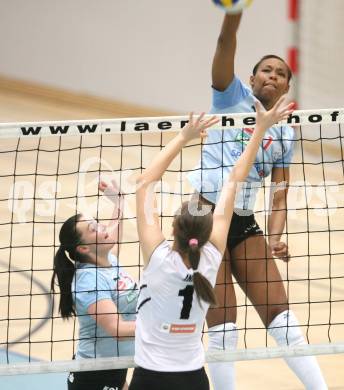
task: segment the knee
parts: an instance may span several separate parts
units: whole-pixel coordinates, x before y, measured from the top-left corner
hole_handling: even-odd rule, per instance
[[[289,311],[289,305],[286,303],[287,304],[271,305],[268,306],[267,325],[271,324],[274,320],[276,318],[281,314],[287,311]]]
[[[208,329],[208,339],[209,337],[208,346],[208,350],[234,350],[237,348],[238,338],[238,332],[236,324],[229,322],[214,326]]]
[[[273,321],[269,324],[268,328],[268,332],[276,341],[280,345],[295,345],[304,344],[305,340],[296,317],[291,310],[286,310],[275,317]]]

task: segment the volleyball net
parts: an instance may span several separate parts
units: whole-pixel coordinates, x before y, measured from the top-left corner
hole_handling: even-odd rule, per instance
[[[123,229],[119,262],[134,279],[139,280],[143,266],[136,229],[134,176],[142,171],[162,148],[187,121],[188,117],[163,117],[159,118],[132,118],[108,120],[0,124],[0,216],[0,374],[8,374],[107,369],[134,366],[132,357],[72,360],[79,339],[77,318],[64,322],[57,311],[59,291],[52,295],[50,289],[54,254],[59,245],[58,234],[63,222],[73,214],[84,212],[106,222],[112,214],[112,203],[98,191],[99,178],[108,181],[116,179],[124,196]],[[283,240],[288,243],[292,259],[288,264],[277,260],[287,293],[291,309],[296,313],[308,344],[295,347],[276,347],[268,336],[251,303],[236,284],[239,339],[239,350],[207,354],[207,361],[243,360],[344,352],[344,239],[344,149],[343,144],[344,108],[323,110],[295,111],[285,122],[295,127],[295,151],[291,166],[291,180],[289,185],[287,222]],[[196,141],[187,145],[170,166],[157,188],[161,218],[161,226],[166,237],[171,239],[173,216],[181,201],[188,200],[194,191],[186,178],[201,157],[202,144]],[[255,211],[256,219],[266,233],[272,183],[267,179],[261,184]],[[249,128],[254,125],[255,115],[251,114],[221,114],[218,128],[230,131],[234,128]],[[12,359],[13,354],[20,354],[25,362],[19,364]],[[205,326],[204,333],[205,345],[207,330]]]

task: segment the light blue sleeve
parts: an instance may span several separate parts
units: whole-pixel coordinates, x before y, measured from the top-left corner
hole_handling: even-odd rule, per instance
[[[293,157],[295,146],[295,133],[292,127],[285,127],[287,135],[283,141],[283,148],[282,157],[274,162],[273,165],[275,167],[286,168],[290,166]]]
[[[223,91],[219,91],[213,88],[213,107],[212,111],[216,110],[216,109],[220,110],[224,109],[228,107],[236,106],[239,102],[245,99],[250,93],[250,91],[246,85],[241,82],[235,75],[232,81],[227,88]]]
[[[106,279],[95,267],[94,269],[81,272],[78,276],[77,285],[75,291],[75,295],[76,305],[81,309],[86,312],[89,306],[95,303],[100,300],[108,299],[112,300],[111,291]]]

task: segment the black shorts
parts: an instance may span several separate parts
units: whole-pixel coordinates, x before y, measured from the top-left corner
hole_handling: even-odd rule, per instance
[[[258,235],[263,235],[263,232],[256,221],[253,213],[250,215],[244,216],[236,214],[234,210],[231,222],[227,239],[227,248],[232,251],[236,246],[251,236]]]
[[[89,371],[71,372],[67,378],[68,390],[103,390],[107,388],[112,390],[121,390],[125,383],[127,373],[127,369],[119,369],[117,370],[111,370]]]
[[[147,370],[140,367],[134,369],[133,377],[128,390],[202,390],[209,390],[209,381],[204,368],[198,369],[200,370],[181,372],[163,372]]]
[[[262,235],[264,234],[262,230],[259,226],[255,219],[253,212],[248,215],[241,215],[240,210],[236,213],[234,210],[231,222],[227,239],[227,247],[229,251],[233,250],[236,246],[247,239],[248,237],[256,235]],[[215,205],[206,199],[199,195],[199,199],[201,203],[213,206],[212,207],[212,211],[214,211]]]

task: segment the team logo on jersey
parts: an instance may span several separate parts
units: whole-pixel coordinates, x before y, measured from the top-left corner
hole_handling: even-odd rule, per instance
[[[196,324],[173,324],[163,323],[160,328],[161,331],[165,333],[183,334],[188,333],[194,333],[196,330]]]
[[[170,325],[168,324],[162,324],[161,329],[162,331],[167,333],[168,331],[169,333]]]
[[[117,290],[118,291],[120,295],[125,294],[127,302],[128,303],[132,302],[133,301],[137,298],[137,286],[135,282],[131,279],[129,275],[125,274],[124,274],[120,272],[118,277],[114,277],[113,279],[115,283],[115,290]]]
[[[196,329],[196,324],[171,324],[170,331],[170,333],[194,333]]]
[[[246,147],[253,133],[254,129],[252,128],[244,128],[240,133],[239,131],[236,137],[235,136],[235,141],[240,143],[242,145]],[[264,139],[262,144],[263,148],[265,151],[269,149],[271,147],[273,140],[273,139],[270,135],[265,138]]]
[[[132,302],[133,301],[137,298],[137,291],[136,289],[132,289],[134,290],[129,291],[126,297],[128,303]]]
[[[236,141],[246,146],[248,143],[250,139],[253,132],[253,129],[250,129],[246,128],[239,132],[235,138],[235,142]]]
[[[272,156],[274,161],[277,160],[279,160],[286,156],[287,152],[288,154],[288,149],[287,145],[284,144],[284,142],[280,142],[280,146],[278,148],[274,149],[274,152]]]
[[[187,274],[183,280],[183,281],[188,282],[192,282],[193,278],[194,277],[190,274]]]
[[[116,283],[116,289],[119,291],[125,291],[133,288],[133,285],[135,285],[135,283],[128,275],[120,273],[119,275],[120,276],[113,279]]]
[[[232,157],[239,158],[241,156],[242,152],[240,150],[236,149],[232,149],[230,153]]]

